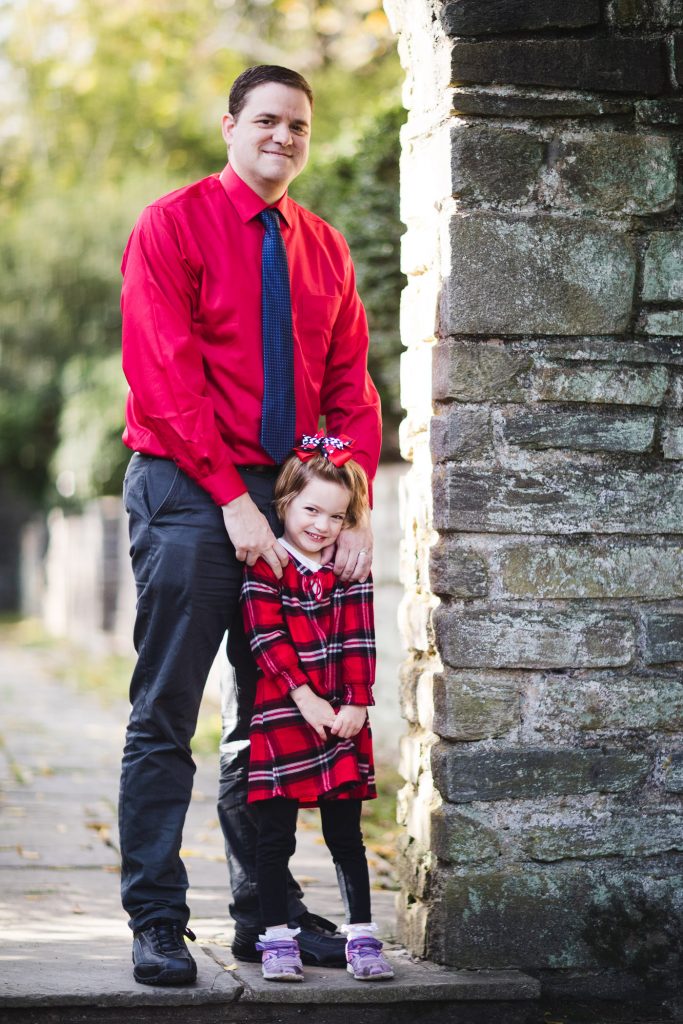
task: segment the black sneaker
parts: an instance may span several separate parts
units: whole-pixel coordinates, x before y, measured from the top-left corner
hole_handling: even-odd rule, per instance
[[[244,962],[261,963],[262,959],[261,952],[256,949],[256,944],[259,940],[259,934],[245,931],[237,926],[235,930],[235,935],[231,947],[232,954],[236,959]]]
[[[289,925],[300,929],[297,939],[303,964],[311,966],[320,966],[346,968],[347,962],[345,953],[346,947],[346,938],[338,932],[336,927],[333,923],[318,915],[307,911]]]
[[[178,921],[162,919],[153,921],[144,928],[135,933],[133,947],[134,978],[138,983],[165,986],[191,984],[196,980],[197,972],[196,964],[185,944],[184,935],[194,941],[196,937],[189,929],[183,928]]]
[[[306,911],[303,915],[289,923],[289,927],[300,929],[297,939],[302,961],[305,965],[346,968],[347,963],[345,954],[346,944],[345,936],[340,935],[333,923],[315,914]],[[261,952],[256,949],[256,944],[259,940],[258,933],[245,930],[237,926],[231,949],[234,958],[243,962],[261,963],[262,959]]]

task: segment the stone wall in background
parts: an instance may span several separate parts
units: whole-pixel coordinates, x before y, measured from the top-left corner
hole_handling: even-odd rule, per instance
[[[403,633],[411,651],[402,673],[402,706],[410,727],[402,745],[400,818],[404,824],[400,931],[412,951],[462,968],[517,967],[566,978],[620,970],[664,987],[680,970],[683,916],[683,672],[683,233],[680,162],[683,145],[683,7],[675,0],[386,0],[407,74],[402,176],[403,264],[409,281],[403,296],[403,454],[413,465],[403,487]]]

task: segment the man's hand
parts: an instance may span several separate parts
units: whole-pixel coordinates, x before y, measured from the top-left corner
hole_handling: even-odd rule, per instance
[[[336,542],[336,553],[334,565],[334,572],[345,583],[352,581],[365,582],[370,572],[373,552],[373,537],[369,512],[355,527],[342,530]],[[323,563],[331,558],[334,549],[330,547],[321,552],[321,559]]]
[[[268,564],[278,580],[283,576],[283,567],[287,565],[288,556],[285,550],[277,541],[265,517],[258,508],[248,493],[244,493],[222,507],[225,526],[229,537],[235,548],[236,558],[250,566],[254,565],[258,558],[262,557]]]
[[[365,706],[347,705],[343,705],[337,712],[334,723],[331,729],[332,734],[344,739],[353,737],[361,730],[364,725],[367,718],[367,710]]]
[[[325,700],[317,695],[307,683],[291,690],[291,696],[307,723],[313,727],[322,740],[328,739],[324,727],[332,729],[336,720],[335,714],[330,704]]]

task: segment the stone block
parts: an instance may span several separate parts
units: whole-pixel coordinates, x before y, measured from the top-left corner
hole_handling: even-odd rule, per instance
[[[671,98],[663,100],[646,100],[638,101],[635,105],[636,121],[641,124],[667,125],[676,126],[683,124],[683,98]]]
[[[437,400],[453,399],[463,402],[497,401],[506,402],[524,401],[528,388],[529,372],[534,364],[531,353],[513,350],[512,346],[500,341],[486,342],[441,340],[433,351],[433,398]]]
[[[431,813],[431,850],[439,859],[452,863],[476,863],[489,862],[497,859],[501,852],[501,845],[495,830],[484,825],[475,819],[461,812],[449,804],[443,804]]]
[[[633,108],[633,100],[580,93],[557,92],[522,89],[512,86],[462,86],[453,90],[452,111],[457,116],[473,116],[507,118],[518,118],[594,117],[610,115],[629,115]]]
[[[679,310],[667,310],[646,314],[643,320],[643,329],[648,334],[654,335],[675,336],[677,337],[683,335],[683,311]]]
[[[521,848],[531,859],[543,862],[551,862],[569,859],[592,859],[596,857],[644,857],[664,853],[683,850],[683,831],[680,814],[674,811],[667,813],[639,813],[636,818],[617,813],[611,814],[583,815],[580,820],[566,826],[558,822],[546,825],[535,825],[525,832],[521,840]]]
[[[655,97],[665,89],[667,74],[666,46],[663,38],[597,36],[582,38],[544,39],[500,39],[480,42],[458,41],[452,47],[452,83],[467,82],[554,86],[564,88],[640,94]]]
[[[649,601],[683,597],[683,545],[675,543],[631,541],[611,537],[609,541],[529,542],[517,543],[501,551],[499,556],[500,574],[504,594],[513,598],[580,599],[644,598]]]
[[[562,611],[551,609],[522,609],[512,606],[502,609],[479,611],[464,607],[441,604],[434,613],[434,625],[439,653],[448,664],[457,668],[520,668],[609,667],[629,664],[635,652],[634,625],[629,616],[612,611],[596,612],[577,609]]]
[[[550,470],[534,465],[529,454],[529,471],[496,471],[461,468],[455,465],[436,466],[433,478],[434,529],[476,532],[573,534],[598,532],[634,534],[679,533],[683,519],[683,484],[680,473],[667,467],[648,469],[599,468],[566,464]]]
[[[401,131],[402,148],[400,160],[401,195],[400,202],[401,219],[412,226],[416,222],[429,228],[438,235],[438,221],[434,226],[434,218],[441,202],[450,195],[450,160],[451,132],[447,127],[440,127],[423,135],[407,137],[412,128],[409,121]],[[410,272],[404,263],[403,268],[406,273]]]
[[[413,590],[407,590],[399,606],[398,615],[401,634],[405,645],[417,651],[426,652],[430,649],[431,615],[436,599],[421,591]]]
[[[667,404],[669,404],[676,409],[683,409],[683,374],[672,374],[671,388],[671,392],[670,396],[667,396]]]
[[[535,359],[542,357],[553,360],[558,359],[574,362],[588,361],[613,363],[618,365],[623,363],[646,364],[652,363],[677,366],[683,364],[683,339],[655,338],[647,338],[641,337],[629,340],[590,337],[581,339],[568,339],[531,342],[529,349]],[[513,349],[519,347],[514,343],[510,343]]]
[[[511,131],[485,126],[466,127],[457,126],[451,132],[451,179],[453,196],[465,202],[496,206],[526,204],[531,200],[543,165],[544,145],[540,139],[518,131]]]
[[[434,784],[444,799],[456,804],[485,801],[532,799],[552,795],[564,795],[597,792],[629,792],[642,784],[651,766],[649,757],[644,754],[600,749],[516,748],[463,751],[460,745],[441,742],[431,748],[431,762]]]
[[[416,732],[409,735],[401,735],[399,743],[399,772],[403,778],[414,786],[418,784],[420,774],[424,771],[429,769],[429,746],[424,733]]]
[[[623,413],[604,410],[580,410],[564,407],[547,407],[538,409],[519,409],[505,410],[502,415],[503,435],[508,443],[522,447],[537,449],[570,449],[582,451],[645,452],[651,448],[654,436],[655,415],[644,412]]]
[[[443,672],[435,675],[433,685],[434,715],[433,729],[439,736],[456,741],[464,742],[504,736],[520,724],[522,696],[526,683],[525,673],[458,671],[446,667]]]
[[[431,892],[431,866],[434,860],[429,850],[425,850],[424,846],[408,835],[406,830],[399,835],[397,846],[399,857],[396,864],[398,880],[405,892],[420,900],[429,899]]]
[[[404,408],[418,411],[426,429],[429,419],[429,412],[431,405],[432,376],[431,369],[433,345],[425,342],[418,345],[413,346],[401,354],[400,360],[401,402]]]
[[[677,168],[671,141],[667,137],[616,132],[605,132],[571,139],[561,138],[550,147],[549,165],[552,172],[546,187],[548,199],[554,206],[642,215],[666,210],[672,207],[676,198]]]
[[[420,776],[417,787],[409,783],[401,789],[397,795],[397,821],[405,827],[410,837],[417,841],[422,852],[427,852],[431,846],[431,826],[432,814],[434,806],[441,801],[434,792],[431,774],[427,772]]]
[[[651,235],[644,260],[642,297],[644,302],[663,302],[683,300],[683,231],[670,231],[668,232],[655,232]]]
[[[634,368],[619,366],[567,366],[547,365],[538,367],[533,377],[533,394],[539,401],[585,402],[600,404],[634,405],[658,407],[663,403],[670,376],[665,367],[640,367]]]
[[[644,616],[644,660],[650,664],[662,664],[672,662],[683,662],[683,613],[670,613],[646,612]]]
[[[683,751],[679,750],[673,752],[666,757],[663,765],[664,785],[666,792],[677,793],[683,793]]]
[[[467,407],[453,405],[439,411],[439,415],[433,417],[430,422],[430,449],[435,462],[451,460],[464,461],[481,459],[492,452],[493,446],[490,411],[479,406]],[[430,405],[428,400],[426,408]]]
[[[495,0],[450,0],[442,10],[441,20],[447,34],[453,36],[473,36],[514,31],[555,28],[574,28],[597,24],[600,20],[600,0],[576,0],[570,5],[564,0]]]
[[[548,675],[537,689],[535,699],[524,707],[525,718],[535,730],[555,735],[559,726],[566,725],[571,731],[651,734],[655,732],[674,733],[683,729],[683,677],[679,674],[666,675],[639,672],[625,676],[609,672],[574,674],[570,677]]]
[[[677,33],[674,37],[674,69],[676,80],[679,86],[683,85],[683,34]]]
[[[619,231],[599,223],[541,216],[521,220],[510,216],[481,213],[453,217],[451,224],[451,274],[444,282],[441,307],[442,333],[503,334],[547,333],[569,335],[592,333],[605,334],[623,333],[629,323],[635,274],[635,259],[631,240]]]
[[[668,460],[683,460],[683,425],[667,424],[662,431],[662,447],[664,458]]]
[[[424,957],[425,953],[426,930],[429,914],[427,905],[415,899],[413,893],[407,889],[397,895],[396,912],[398,934],[401,936],[401,940],[415,956]]]
[[[680,865],[643,867],[633,871],[619,862],[596,865],[513,866],[504,871],[473,872],[453,867],[440,869],[437,880],[442,899],[431,907],[426,923],[426,954],[436,961],[464,968],[579,969],[635,970],[642,974],[670,963],[678,948],[683,924],[683,899],[680,883]]]
[[[441,287],[438,275],[435,271],[408,278],[407,287],[401,292],[400,309],[400,331],[403,342],[406,346],[414,347],[424,341],[431,342],[434,338],[437,325],[438,299]]]
[[[430,551],[430,581],[433,592],[439,595],[446,594],[454,598],[467,598],[486,597],[489,589],[489,576],[487,560],[481,553],[457,542],[452,538],[442,537]]]
[[[666,28],[680,24],[680,18],[672,8],[671,0],[609,0],[607,7],[608,22],[621,29],[631,29],[635,28],[648,29]]]
[[[418,719],[417,698],[418,689],[423,675],[431,675],[433,670],[429,662],[423,658],[410,655],[399,666],[399,698],[402,716],[410,723],[417,723]]]

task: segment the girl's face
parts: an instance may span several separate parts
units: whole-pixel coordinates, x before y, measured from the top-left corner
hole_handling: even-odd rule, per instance
[[[323,548],[335,542],[343,526],[351,495],[343,486],[335,482],[313,477],[299,494],[290,501],[284,513],[284,538],[303,553],[312,556],[318,555]]]

